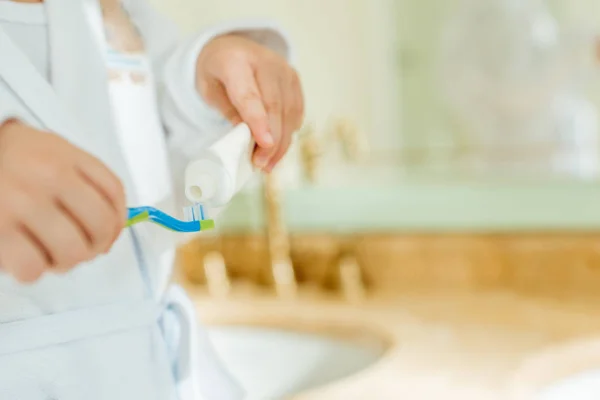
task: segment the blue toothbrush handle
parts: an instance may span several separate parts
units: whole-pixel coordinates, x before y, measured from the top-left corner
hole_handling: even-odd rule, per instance
[[[147,220],[168,229],[179,232],[198,232],[200,231],[214,228],[214,221],[210,220],[181,221],[153,207],[143,206],[145,207],[136,207],[128,209],[128,218],[131,219],[136,217],[143,213],[147,213]]]

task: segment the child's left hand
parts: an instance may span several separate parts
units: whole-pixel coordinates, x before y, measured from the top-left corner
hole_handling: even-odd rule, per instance
[[[206,102],[217,109],[233,124],[243,122],[248,123],[258,147],[253,157],[254,165],[269,173],[285,154],[291,142],[291,135],[302,125],[304,109],[304,99],[298,74],[283,57],[271,50],[239,35],[232,34],[218,37],[207,44],[201,53],[197,65],[197,88]]]

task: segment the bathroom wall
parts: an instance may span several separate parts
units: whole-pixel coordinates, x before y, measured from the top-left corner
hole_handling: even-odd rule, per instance
[[[396,34],[398,38],[398,55],[399,61],[397,71],[402,80],[400,95],[405,116],[402,125],[405,144],[409,147],[435,146],[444,143],[451,133],[447,128],[447,121],[443,113],[443,108],[438,94],[439,90],[439,73],[437,59],[440,47],[440,37],[446,20],[460,0],[427,0],[423,1],[413,0],[402,0],[397,3],[398,24],[396,26]]]

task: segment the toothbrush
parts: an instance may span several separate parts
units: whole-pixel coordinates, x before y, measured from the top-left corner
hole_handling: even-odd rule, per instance
[[[126,225],[128,227],[141,222],[151,222],[170,230],[180,232],[196,232],[213,229],[215,225],[213,220],[204,219],[204,213],[202,207],[198,203],[184,208],[185,221],[179,220],[155,208],[146,206],[140,207],[128,208],[128,219]]]

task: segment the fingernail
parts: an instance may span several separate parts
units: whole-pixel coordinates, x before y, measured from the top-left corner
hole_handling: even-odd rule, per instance
[[[274,141],[273,136],[269,133],[267,134],[266,134],[264,138],[264,142],[266,146],[270,147],[274,145]]]
[[[257,155],[254,160],[254,163],[257,168],[264,169],[268,164],[268,155]]]

